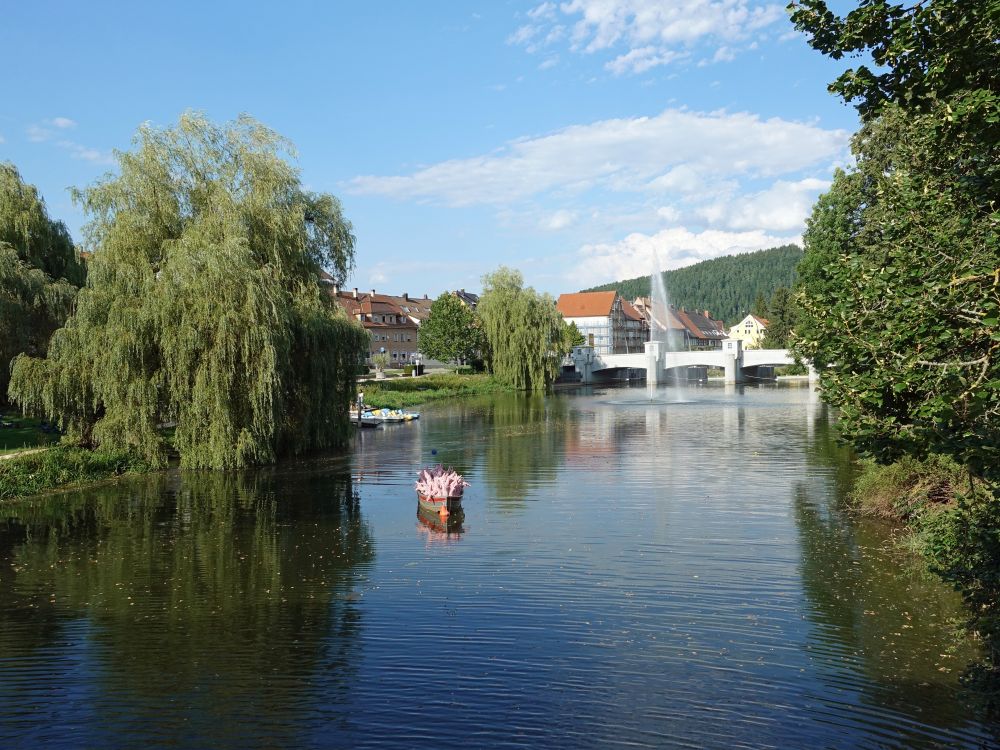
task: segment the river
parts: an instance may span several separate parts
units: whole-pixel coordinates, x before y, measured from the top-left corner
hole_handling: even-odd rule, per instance
[[[416,747],[978,748],[995,745],[999,735],[976,718],[958,679],[977,651],[954,634],[962,615],[960,599],[893,541],[892,527],[850,518],[842,509],[853,468],[834,439],[831,416],[807,386],[709,387],[684,390],[597,388],[539,396],[504,396],[431,405],[418,422],[358,432],[350,456],[302,460],[259,471],[227,474],[171,471],[0,507],[0,747],[135,748]],[[418,515],[413,483],[418,468],[437,461],[454,466],[469,479],[464,516],[447,525]]]

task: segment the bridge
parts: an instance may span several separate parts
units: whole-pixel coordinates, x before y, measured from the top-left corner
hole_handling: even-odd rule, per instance
[[[577,371],[581,374],[583,383],[593,383],[594,374],[603,371],[626,369],[645,370],[647,383],[659,384],[665,382],[669,371],[684,372],[687,367],[697,366],[724,369],[726,383],[745,383],[748,374],[763,366],[776,366],[794,364],[795,360],[786,349],[743,349],[741,340],[727,339],[720,350],[668,351],[662,342],[646,342],[644,352],[628,354],[597,354],[591,346],[574,346],[571,357]],[[815,372],[810,365],[809,372],[810,381],[816,379]]]

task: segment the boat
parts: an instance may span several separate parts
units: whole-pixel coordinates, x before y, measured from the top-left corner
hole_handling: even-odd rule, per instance
[[[411,412],[405,412],[401,410],[395,410],[383,408],[371,410],[370,413],[373,417],[387,423],[399,423],[412,421],[419,418],[419,413]]]
[[[436,497],[425,495],[418,491],[418,504],[420,509],[443,516],[447,516],[455,512],[462,511],[462,495]]]
[[[469,486],[462,476],[452,469],[446,469],[440,465],[420,470],[415,487],[418,497],[418,508],[435,513],[442,517],[447,517],[453,513],[461,511],[461,503],[465,487]]]

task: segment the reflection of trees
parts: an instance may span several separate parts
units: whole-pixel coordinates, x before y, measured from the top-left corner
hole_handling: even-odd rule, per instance
[[[1,551],[14,565],[0,580],[0,598],[17,606],[4,608],[0,624],[17,652],[51,643],[59,622],[82,617],[88,624],[88,653],[99,654],[98,689],[128,726],[176,724],[210,746],[251,728],[257,737],[276,730],[275,742],[292,742],[279,733],[294,730],[296,712],[309,708],[311,681],[323,679],[326,696],[347,682],[355,655],[359,616],[351,589],[354,568],[373,559],[373,544],[348,477],[262,473],[159,474],[132,484],[72,496],[60,495],[40,504],[13,509]],[[10,640],[10,629],[28,635],[24,620],[47,623],[35,643]],[[247,729],[233,724],[242,717]]]
[[[852,523],[830,504],[820,507],[813,501],[805,484],[798,485],[793,505],[801,548],[803,590],[810,603],[809,616],[815,627],[809,642],[812,657],[825,665],[823,671],[838,688],[844,685],[843,675],[857,665],[865,674],[868,693],[861,698],[869,705],[891,709],[932,726],[958,726],[968,720],[968,709],[959,699],[956,676],[975,651],[966,643],[947,655],[956,638],[953,619],[958,612],[958,599],[889,540],[884,527],[871,522]],[[920,734],[908,735],[912,728],[907,721],[893,725],[901,746],[917,746]]]
[[[511,507],[521,504],[532,489],[539,484],[554,481],[564,456],[567,431],[575,427],[569,417],[565,399],[546,397],[540,394],[495,397],[487,416],[489,428],[485,450],[486,480],[495,498],[504,505]]]

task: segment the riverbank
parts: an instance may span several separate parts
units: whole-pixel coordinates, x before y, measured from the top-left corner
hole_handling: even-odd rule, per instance
[[[143,462],[126,453],[95,451],[75,447],[57,446],[48,449],[23,453],[0,462],[0,500],[11,500],[38,494],[43,492],[91,483],[126,474],[148,471],[149,467]]]
[[[514,389],[498,382],[488,375],[482,374],[435,374],[416,377],[366,381],[358,384],[358,390],[363,393],[365,405],[374,408],[388,408],[397,409],[416,406],[430,401],[463,396],[486,395],[501,393],[513,393]]]
[[[902,522],[908,533],[904,543],[923,555],[931,569],[961,593],[969,611],[967,628],[983,642],[984,659],[966,671],[965,681],[974,686],[991,712],[1000,712],[1000,553],[1000,495],[997,488],[972,477],[964,467],[947,457],[933,455],[922,461],[910,458],[885,466],[865,462],[849,499],[861,513]]]

